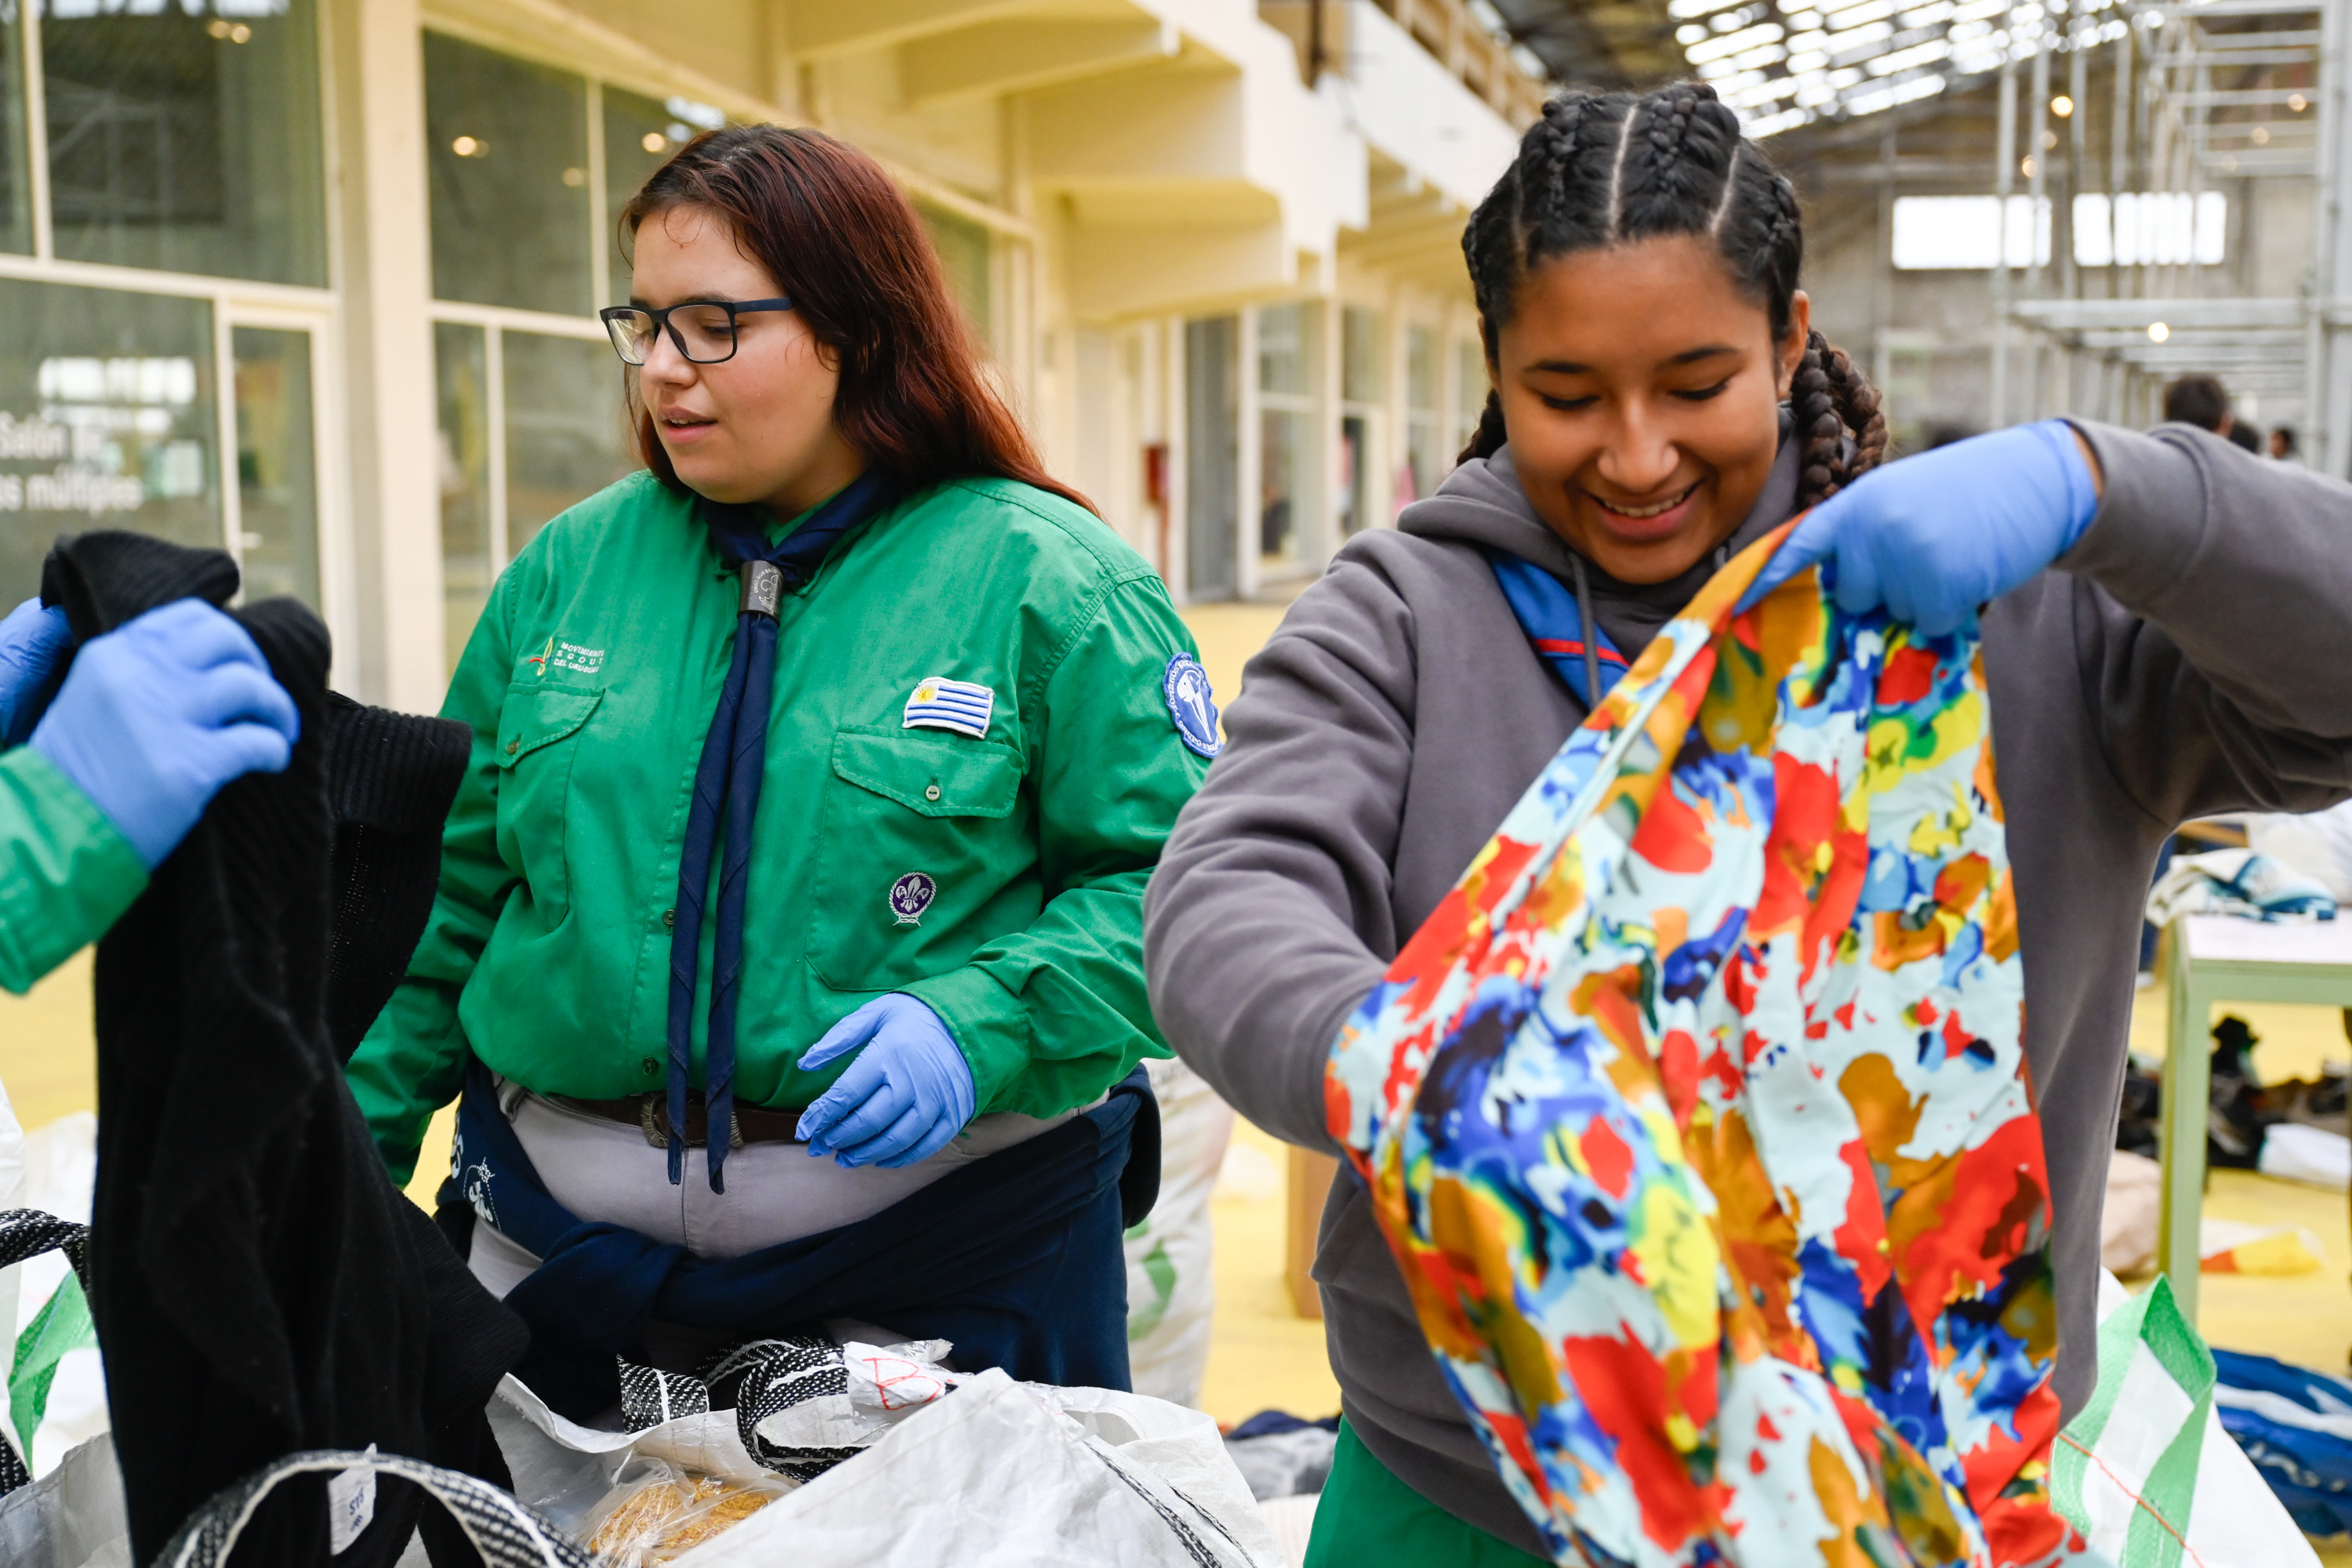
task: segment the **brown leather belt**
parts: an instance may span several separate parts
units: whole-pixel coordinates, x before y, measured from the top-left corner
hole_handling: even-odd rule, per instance
[[[667,1149],[670,1140],[667,1094],[650,1093],[614,1100],[561,1099],[560,1103],[602,1119],[641,1129],[651,1147]],[[749,1143],[799,1142],[801,1110],[778,1110],[740,1105],[733,1106],[730,1148],[740,1148]],[[689,1090],[687,1099],[684,1147],[703,1148],[708,1141],[708,1108],[701,1091]]]

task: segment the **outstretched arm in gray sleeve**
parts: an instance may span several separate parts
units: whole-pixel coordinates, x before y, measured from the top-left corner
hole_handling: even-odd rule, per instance
[[[2104,469],[2105,489],[2097,518],[2058,567],[2077,579],[2070,607],[2077,659],[2110,765],[2124,790],[2166,826],[2212,811],[2255,808],[2297,812],[2319,809],[2352,792],[2352,488],[2289,465],[2258,460],[2224,441],[2176,425],[2146,436],[2087,423],[2079,426]]]
[[[1146,893],[1145,954],[1153,1013],[1174,1050],[1248,1120],[1289,1142],[1333,1150],[1322,1112],[1322,1066],[1345,1017],[1379,980],[1396,948],[1390,871],[1412,759],[1414,716],[1413,635],[1409,608],[1376,566],[1345,559],[1297,602],[1274,637],[1246,668],[1244,689],[1226,711],[1226,749],[1180,817]]]

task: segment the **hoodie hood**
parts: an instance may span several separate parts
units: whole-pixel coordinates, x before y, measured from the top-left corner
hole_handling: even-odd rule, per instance
[[[1461,463],[1430,498],[1409,504],[1399,515],[1397,527],[1404,533],[1423,538],[1462,541],[1528,561],[1565,582],[1573,582],[1575,551],[1538,515],[1517,479],[1507,444],[1488,458]],[[1636,658],[1663,625],[1678,614],[1729,557],[1789,519],[1796,508],[1802,445],[1791,439],[1793,418],[1785,405],[1780,413],[1780,438],[1773,467],[1753,508],[1723,544],[1677,577],[1648,585],[1622,583],[1586,558],[1583,564],[1593,604],[1593,616],[1616,648],[1629,659]]]

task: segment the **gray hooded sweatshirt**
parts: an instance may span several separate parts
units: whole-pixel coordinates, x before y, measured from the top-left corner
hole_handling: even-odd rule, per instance
[[[2104,1187],[2125,1065],[2141,910],[2158,847],[2183,819],[2225,810],[2314,811],[2352,793],[2352,489],[2178,425],[2146,435],[2081,423],[2105,472],[2105,497],[2090,529],[2059,563],[1986,609],[1983,649],[2025,965],[2026,1046],[2049,1159],[2061,1339],[2056,1384],[2070,1416],[2095,1382],[2095,1316]],[[1174,1049],[1248,1119],[1286,1141],[1331,1152],[1323,1114],[1323,1066],[1341,1025],[1584,714],[1532,648],[1497,585],[1486,551],[1507,551],[1570,580],[1570,552],[1527,502],[1504,450],[1464,465],[1398,525],[1352,539],[1248,667],[1226,716],[1228,745],[1177,824],[1146,895],[1146,959],[1155,1015]],[[1453,1515],[1540,1556],[1542,1549],[1440,1377],[1361,1184],[1343,1164],[1322,1217],[1315,1268],[1346,1417],[1381,1464]],[[1587,568],[1596,618],[1629,658],[1717,566],[1714,556],[1677,584],[1630,588]],[[1780,467],[1734,547],[1782,521],[1794,502],[1794,442],[1784,442]]]

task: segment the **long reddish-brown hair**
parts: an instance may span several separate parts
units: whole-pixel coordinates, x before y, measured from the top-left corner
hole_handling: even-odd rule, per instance
[[[652,176],[623,210],[620,227],[632,242],[646,218],[677,207],[701,208],[724,219],[745,253],[766,268],[817,340],[839,356],[841,376],[832,415],[845,438],[911,493],[959,478],[1001,477],[1037,487],[1094,510],[1085,497],[1047,475],[1025,431],[982,373],[980,353],[925,228],[900,190],[867,154],[821,132],[761,123],[698,134]],[[640,451],[651,472],[673,489],[684,490],[633,381],[631,401]]]

